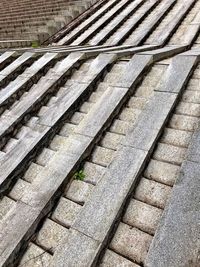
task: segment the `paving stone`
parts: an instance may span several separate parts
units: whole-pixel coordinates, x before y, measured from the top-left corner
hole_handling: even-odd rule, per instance
[[[61,240],[63,238],[68,235],[68,229],[56,223],[51,220],[47,219],[45,221],[36,238],[36,243],[44,248],[49,251],[54,252],[56,248]]]
[[[177,107],[176,110],[177,115],[178,114],[187,115],[191,116],[195,116],[199,117],[200,115],[200,104],[191,103],[181,102],[180,103]]]
[[[123,257],[116,253],[108,249],[107,249],[103,258],[99,266],[100,267],[114,267],[112,266],[121,267],[138,267],[140,266],[136,264]]]
[[[25,178],[23,179],[31,183],[32,183],[34,179],[35,179],[39,172],[40,173],[42,171],[43,167],[37,164],[33,163],[32,162],[25,174],[23,178]]]
[[[6,215],[9,211],[10,210],[13,208],[16,202],[13,200],[5,196],[0,200],[0,220],[2,220]]]
[[[164,162],[159,161],[151,159],[144,173],[144,176],[150,179],[152,179],[158,182],[160,182],[170,186],[173,186],[178,176],[180,171],[180,167],[176,165],[171,164]]]
[[[174,266],[178,267],[187,266],[199,266],[200,261],[199,256],[199,225],[200,217],[199,213],[200,205],[199,207],[200,200],[199,195],[200,185],[199,181],[200,173],[200,168],[199,163],[195,163],[186,161],[183,165],[178,179],[173,189],[171,199],[165,211],[158,229],[151,245],[146,262],[146,266],[153,267],[157,267]]]
[[[112,241],[111,240],[110,248],[116,252],[118,252],[122,255],[131,259],[139,264],[140,264],[144,263],[150,244],[152,240],[152,237],[146,233],[143,232],[137,229],[122,223],[120,223],[114,237]]]
[[[120,113],[119,118],[121,120],[131,122],[136,122],[141,112],[142,111],[138,109],[126,108]]]
[[[143,178],[142,178],[139,184],[136,189],[135,193],[134,194],[134,198],[138,200],[162,209],[164,209],[165,206],[168,199],[169,199],[171,192],[171,187],[162,184],[154,181]]]
[[[187,150],[186,148],[178,147],[171,145],[160,143],[159,143],[157,147],[157,148],[154,153],[153,158],[160,161],[168,162],[174,164],[182,164],[183,160],[185,159]]]
[[[101,166],[90,162],[86,162],[84,165],[83,169],[85,176],[84,181],[92,184],[96,185],[102,176],[105,170],[105,168]]]
[[[161,139],[161,142],[168,144],[170,144],[176,146],[184,147],[188,147],[189,144],[192,136],[192,133],[190,132],[178,130],[174,129],[166,128],[165,129],[164,133]]]
[[[176,129],[188,131],[193,131],[198,128],[199,119],[195,117],[180,115],[178,115],[174,114],[169,123],[169,127]]]
[[[73,229],[71,229],[70,228],[68,237],[64,238],[63,239],[56,251],[53,258],[52,262],[51,267],[63,267],[68,266],[73,267],[80,266],[80,262],[81,263],[81,267],[87,267],[91,265],[94,260],[94,256],[99,248],[100,246],[99,242],[98,242],[91,238]]]
[[[128,132],[129,126],[130,124],[128,122],[119,120],[115,120],[113,124],[111,126],[110,131],[116,133],[124,135]]]
[[[121,135],[109,132],[106,132],[106,134],[103,138],[101,142],[101,145],[106,148],[110,149],[117,150],[118,147],[123,138],[123,136]]]
[[[76,203],[71,201],[67,199],[62,197],[59,202],[56,208],[51,217],[53,220],[58,222],[67,227],[70,227],[73,223],[78,213],[80,212],[81,206]]]
[[[132,199],[129,205],[123,218],[123,222],[129,225],[137,228],[143,231],[152,235],[155,233],[157,227],[161,217],[163,211],[160,209],[156,207],[151,206],[147,204],[134,199]]]
[[[32,243],[30,243],[28,248],[23,257],[19,265],[19,267],[48,267],[51,260],[52,256],[39,247]]]
[[[90,184],[86,183],[82,181],[74,180],[71,184],[69,188],[65,194],[65,196],[73,201],[78,202],[76,203],[82,204],[87,200],[92,191],[94,186]]]
[[[93,152],[92,154],[91,161],[94,163],[101,165],[105,167],[111,162],[114,156],[115,152],[115,151],[103,147],[97,146]]]
[[[16,183],[13,188],[9,194],[9,195],[12,199],[17,200],[21,199],[22,196],[25,190],[28,191],[30,186],[30,183],[27,182],[21,179],[18,179]]]

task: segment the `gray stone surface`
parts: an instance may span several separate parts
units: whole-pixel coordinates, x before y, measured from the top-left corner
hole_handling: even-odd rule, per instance
[[[82,267],[86,267],[91,266],[92,263],[96,254],[96,253],[100,247],[100,243],[89,237],[73,229],[71,229],[70,228],[68,237],[64,238],[54,254],[52,262],[50,265],[52,267],[64,267],[68,266],[73,267],[81,266]]]
[[[32,243],[30,243],[27,250],[22,258],[22,259],[20,262],[19,267],[48,267],[52,257],[49,253],[45,252],[44,250]]]
[[[107,249],[105,254],[99,266],[102,267],[114,267],[112,266],[121,267],[138,267],[140,266],[136,264],[123,257],[116,253],[111,250]]]
[[[151,159],[146,169],[145,168],[144,176],[150,179],[152,179],[158,182],[171,186],[173,186],[179,174],[180,168],[179,166],[164,162]]]
[[[146,150],[150,150],[155,143],[160,133],[168,118],[177,98],[175,94],[166,93],[162,92],[156,92],[149,101],[140,116],[139,116],[137,124],[135,126],[131,127],[126,137],[122,143],[127,146],[131,146],[140,149]]]
[[[198,149],[200,146],[200,127],[198,127],[198,128],[195,132],[192,138],[192,141],[189,146],[187,153],[187,159],[194,162],[199,163],[200,163],[200,149]]]
[[[152,235],[154,234],[160,220],[163,211],[162,210],[158,208],[137,200],[136,199],[132,199],[128,206],[128,207],[123,217],[122,221],[127,224],[131,226],[135,227],[143,231]]]
[[[164,209],[165,206],[170,196],[171,192],[171,187],[145,178],[142,178],[139,183],[136,189],[134,194],[134,198],[138,200],[146,203],[153,206],[160,208],[160,209]]]
[[[54,221],[56,221],[62,225],[66,227],[70,227],[73,223],[78,213],[80,212],[81,206],[74,202],[62,197],[59,202],[51,217]]]
[[[153,57],[150,55],[134,55],[130,61],[125,68],[124,72],[120,75],[118,81],[115,81],[114,84],[115,86],[129,88],[134,85],[135,85],[138,79],[138,78],[144,71],[153,61]]]
[[[159,33],[155,38],[154,42],[161,44],[165,44],[165,43],[169,38],[175,30],[176,29],[176,25],[178,25],[182,20],[185,16],[189,10],[191,6],[195,1],[194,0],[190,0],[182,3],[184,4],[182,5],[180,5],[178,9],[176,9],[174,13],[172,18],[165,28],[163,29],[162,34]]]
[[[166,58],[172,57],[173,56],[184,51],[186,48],[186,46],[185,46],[179,45],[181,46],[174,46],[164,47],[159,49],[147,51],[141,53],[139,54],[146,55],[151,55],[153,56],[153,60],[154,62],[162,60]]]
[[[123,99],[127,93],[127,89],[115,87],[109,87],[106,91],[98,101],[96,105],[92,108],[88,114],[87,118],[81,122],[79,126],[76,128],[75,132],[81,134],[92,137],[95,137],[97,132],[104,127],[113,114],[115,114],[116,110],[118,110]]]
[[[186,156],[187,149],[185,148],[175,146],[161,143],[158,143],[157,149],[155,151],[153,157],[154,159],[175,164],[181,165]]]
[[[136,46],[142,43],[146,37],[147,36],[151,33],[155,26],[164,16],[170,9],[175,2],[175,0],[169,0],[161,2],[161,3],[158,7],[153,17],[150,18],[152,19],[147,22],[149,23],[145,25],[139,29],[136,33],[131,36],[130,40],[128,43]]]
[[[100,43],[102,43],[102,41],[104,41],[113,33],[118,29],[119,25],[123,23],[133,12],[137,10],[137,8],[141,6],[143,4],[143,0],[137,0],[130,4],[128,7],[124,8],[124,10],[121,14],[120,16],[116,16],[110,24],[109,27],[106,27],[99,32],[101,33],[98,34],[88,42],[92,45],[96,45]]]
[[[179,93],[188,80],[189,77],[197,62],[197,57],[195,56],[177,56],[173,58],[172,62],[169,67],[166,74],[161,81],[160,85],[156,88],[156,91],[166,92],[173,93]]]
[[[103,176],[97,185],[94,189],[93,193],[86,203],[84,207],[74,223],[73,227],[78,230],[95,239],[103,242],[111,229],[123,205],[125,200],[131,189],[134,185],[143,165],[147,155],[144,151],[131,148],[123,148],[119,153],[117,158],[110,164],[107,171]],[[95,213],[93,212],[95,209]]]
[[[25,239],[25,234],[29,229],[31,224],[32,227],[31,230],[33,233],[35,224],[34,223],[39,214],[38,210],[35,209],[21,202],[18,202],[9,212],[5,218],[1,221],[0,228],[0,265],[1,267],[7,264],[9,265],[10,260],[12,263],[12,257],[14,250],[15,252],[19,251],[17,246],[21,240]],[[12,234],[14,230],[15,234]]]
[[[199,193],[200,189],[200,184],[199,180],[200,174],[200,167],[198,163],[195,163],[186,161],[183,166],[179,177],[173,189],[172,196],[170,201],[164,213],[161,223],[152,243],[146,261],[146,266],[151,267],[181,267],[185,266],[190,267],[196,267],[200,265],[199,249],[200,245],[199,239],[200,235],[199,229],[200,215],[199,211],[200,209],[200,197]]]
[[[36,243],[47,250],[48,251],[54,252],[60,241],[66,236],[68,236],[68,229],[57,223],[49,219],[46,219],[36,238]]]
[[[129,225],[122,223],[120,223],[114,237],[111,242],[110,247],[110,248],[119,253],[139,264],[143,264],[148,251],[148,249],[152,239],[152,236],[134,227],[130,227]]]

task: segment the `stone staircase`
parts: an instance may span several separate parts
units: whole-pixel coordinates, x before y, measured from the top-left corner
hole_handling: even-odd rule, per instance
[[[97,1],[91,0],[77,1],[71,1],[61,0],[57,1],[53,0],[41,1],[36,0],[34,1],[26,0],[14,1],[16,0],[8,1],[2,0],[0,4],[0,10],[1,14],[0,23],[0,47],[11,47],[30,46],[34,44],[38,45],[42,43],[47,39],[53,34],[60,30],[63,26],[71,21],[77,17],[81,14],[92,5]]]
[[[199,219],[200,159],[199,155],[200,143],[199,121],[200,115],[200,59],[199,28],[200,1],[189,0],[153,0],[147,1],[111,0],[96,4],[77,19],[68,24],[46,41],[50,45],[34,48],[2,49],[0,53],[0,239],[0,267],[95,267],[129,266],[134,267],[196,267],[200,265],[199,248]]]

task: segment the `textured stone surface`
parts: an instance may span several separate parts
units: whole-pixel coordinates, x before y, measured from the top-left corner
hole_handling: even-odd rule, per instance
[[[99,248],[100,244],[96,241],[85,235],[75,230],[71,229],[69,233],[68,237],[64,238],[63,239],[60,245],[57,249],[54,255],[52,262],[50,266],[53,267],[66,267],[64,266],[76,267],[81,265],[81,267],[88,267],[93,262],[95,253],[98,248]]]
[[[68,234],[68,229],[56,223],[51,220],[47,219],[44,223],[37,236],[36,240],[37,244],[38,244],[43,247],[47,250],[52,252],[56,251],[55,250],[62,238],[65,238]]]
[[[150,179],[152,179],[158,182],[172,186],[173,186],[178,176],[180,171],[180,167],[175,165],[164,162],[159,161],[151,159],[144,173],[144,176]]]
[[[97,146],[93,152],[92,155],[91,160],[92,158],[92,162],[103,166],[106,167],[111,161],[114,156],[115,152],[115,151],[103,147]]]
[[[142,178],[139,184],[136,189],[136,190],[134,194],[134,198],[136,198],[136,199],[146,203],[163,209],[165,206],[167,201],[170,196],[171,192],[171,187],[162,184],[154,181],[143,178]]]
[[[109,119],[111,119],[117,108],[119,109],[121,103],[123,99],[127,92],[127,89],[123,88],[113,87],[109,87],[104,93],[100,99],[98,100],[96,105],[92,108],[85,119],[80,124],[76,129],[76,133],[77,133],[92,137],[95,137],[97,133],[101,128],[105,126]]]
[[[122,120],[130,122],[136,122],[137,119],[141,112],[141,110],[137,109],[130,108],[127,108],[123,109],[123,110],[119,116],[119,119]]]
[[[2,220],[7,213],[8,213],[11,208],[12,210],[12,206],[13,208],[16,202],[13,200],[5,196],[6,197],[3,197],[0,201],[0,220]]]
[[[55,153],[54,151],[50,149],[44,148],[41,154],[37,157],[36,162],[38,164],[42,166],[46,166],[44,165],[48,164],[49,160],[53,157]]]
[[[189,116],[181,115],[173,115],[169,123],[169,127],[176,129],[189,131],[193,131],[197,128],[199,120],[198,118]]]
[[[67,199],[62,197],[59,202],[54,212],[53,213],[51,218],[55,221],[56,221],[67,227],[70,227],[73,223],[78,213],[79,211],[80,213],[81,206],[76,203],[71,201]]]
[[[83,204],[87,199],[91,193],[93,189],[94,186],[91,184],[86,183],[82,181],[74,180],[71,184],[70,186],[67,190],[65,194],[65,196],[73,201],[77,202],[78,203]]]
[[[186,157],[186,153],[187,149],[180,147],[178,147],[166,144],[160,143],[159,143],[157,148],[154,153],[153,157],[154,159],[163,161],[168,162],[174,164],[181,164],[185,158]]]
[[[193,161],[199,163],[200,163],[200,152],[198,148],[200,147],[200,128],[198,128],[195,132],[193,136],[192,141],[190,144],[187,154],[187,159],[191,161]]]
[[[106,250],[106,252],[99,266],[100,267],[114,267],[112,266],[121,267],[136,267],[140,266],[136,264],[123,257],[116,253],[110,250]]]
[[[84,206],[77,218],[73,226],[73,227],[89,236],[94,238],[96,240],[103,241],[108,234],[125,200],[131,189],[134,185],[139,172],[146,158],[146,152],[141,150],[137,150],[132,148],[123,148],[119,153],[117,158],[109,166],[109,167],[97,185],[94,189],[93,193]],[[93,212],[95,209],[95,213]]]
[[[200,104],[200,92],[198,91],[192,91],[186,90],[188,91],[184,92],[183,97],[182,96],[183,101],[187,102],[192,103]]]
[[[123,218],[123,222],[127,224],[137,228],[145,232],[150,234],[154,234],[160,220],[162,214],[162,210],[158,208],[151,206],[147,204],[134,199],[132,199],[125,214]]]
[[[180,103],[177,107],[176,109],[176,113],[179,114],[193,116],[198,116],[199,118],[200,114],[200,104],[191,103],[181,102]]]
[[[115,85],[119,87],[125,87],[129,88],[134,84],[136,79],[145,69],[148,65],[152,63],[152,56],[150,55],[137,55],[133,56],[129,63],[127,65],[124,71],[124,74],[123,72],[116,83],[115,81]]]
[[[127,122],[119,120],[115,120],[113,124],[111,126],[110,130],[111,132],[118,133],[124,135],[128,132],[129,126],[130,124]]]
[[[38,173],[42,171],[43,167],[37,164],[33,163],[32,162],[25,174],[24,177],[25,180],[31,183],[35,179],[38,174]]]
[[[172,61],[172,63],[169,67],[166,76],[164,76],[159,87],[156,88],[156,90],[165,92],[169,92],[178,93],[183,86],[187,80],[191,72],[191,71],[197,60],[198,59],[194,56],[189,56],[191,57],[185,56],[176,56]]]
[[[27,182],[21,179],[18,179],[17,183],[15,185],[9,194],[9,195],[12,199],[17,200],[21,199],[21,198],[23,194],[24,190],[29,190],[30,183]]]
[[[137,148],[145,150],[150,150],[156,141],[162,128],[165,123],[174,104],[177,96],[175,94],[165,93],[156,92],[152,98],[149,101],[147,105],[139,117],[136,126],[131,128],[130,129],[125,140],[123,144]],[[155,108],[156,105],[156,110]]]
[[[173,267],[192,266],[196,267],[200,265],[199,250],[199,225],[200,217],[199,213],[200,207],[199,205],[200,201],[199,193],[200,187],[199,179],[200,175],[200,169],[199,164],[190,162],[185,162],[182,168],[180,176],[173,189],[172,196],[170,201],[165,211],[159,228],[157,231],[150,249],[146,262],[146,266],[153,267]]]
[[[84,170],[85,176],[84,181],[87,182],[88,182],[95,185],[99,181],[105,170],[105,168],[99,165],[91,163],[92,162],[86,162],[84,165]]]
[[[143,109],[145,107],[147,100],[145,98],[139,97],[131,97],[128,103],[128,106],[132,108],[141,109]]]
[[[184,147],[188,147],[189,144],[192,136],[192,133],[190,132],[178,130],[174,129],[166,128],[165,129],[164,133],[161,139],[161,142],[168,144],[170,144],[176,146]]]
[[[123,138],[123,136],[121,135],[109,132],[107,132],[103,138],[101,142],[101,144],[103,147],[111,149],[116,150],[118,149],[119,145]]]
[[[112,241],[111,240],[110,248],[119,253],[131,259],[139,264],[144,263],[145,258],[147,254],[152,238],[151,236],[137,229],[122,223],[121,222],[114,237]]]
[[[19,265],[19,267],[48,267],[50,262],[52,258],[52,256],[39,247],[32,243],[30,243],[28,248],[21,261]]]

